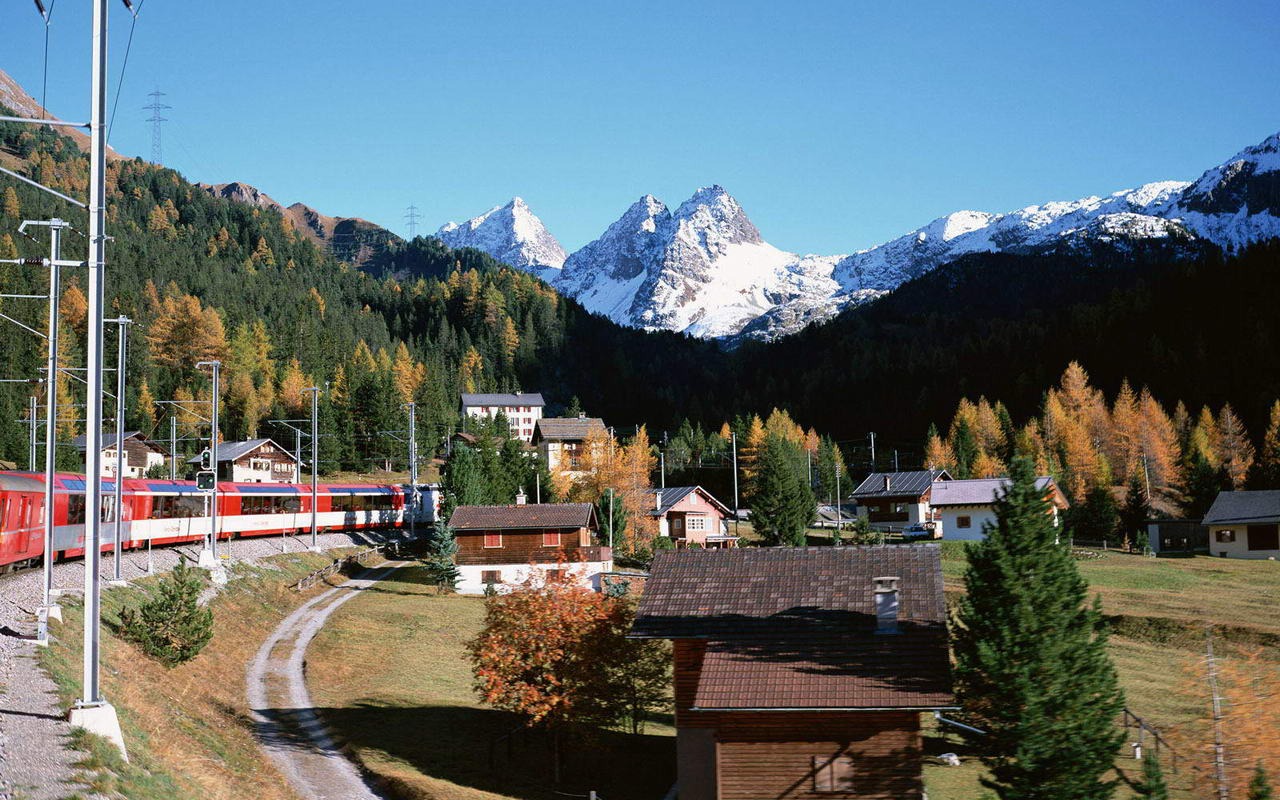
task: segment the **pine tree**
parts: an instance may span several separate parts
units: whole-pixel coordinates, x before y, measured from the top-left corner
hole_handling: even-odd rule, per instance
[[[991,773],[982,782],[1003,800],[1104,800],[1112,796],[1117,781],[1102,779],[1111,769],[1124,734],[1113,724],[1124,703],[1106,648],[1106,631],[1099,603],[1086,604],[1087,587],[1068,549],[1055,543],[1056,532],[1030,462],[1019,458],[1011,467],[1011,486],[995,506],[996,523],[985,528],[986,538],[967,547],[966,594],[961,601],[954,646],[956,660],[955,677],[959,698],[986,731],[984,761]]]
[[[437,520],[431,531],[427,544],[427,553],[423,561],[430,582],[437,587],[437,591],[454,591],[461,575],[454,561],[458,548],[453,530],[443,518]]]
[[[474,449],[463,445],[455,447],[443,470],[443,499],[441,513],[443,518],[447,520],[458,506],[483,504],[488,501],[489,487],[480,458]]]
[[[629,514],[626,506],[617,492],[610,490],[602,494],[596,504],[596,512],[600,527],[599,536],[602,544],[612,543],[613,547],[624,552],[628,550],[625,532]]]
[[[1255,466],[1255,488],[1262,489],[1280,489],[1280,399],[1271,406],[1268,425],[1264,438],[1261,454]]]
[[[196,569],[188,566],[185,556],[180,556],[180,560],[171,573],[159,582],[156,594],[138,609],[126,608],[121,614],[121,628],[125,637],[135,642],[148,654],[167,666],[172,667],[194,658],[213,636],[213,615],[210,609],[200,606],[198,600],[204,587]]]
[[[1165,781],[1158,757],[1152,752],[1147,752],[1144,757],[1142,777],[1139,783],[1134,786],[1134,792],[1140,797],[1152,800],[1169,800],[1168,787]]]
[[[953,432],[951,446],[954,455],[956,471],[955,478],[960,479],[967,479],[973,476],[972,469],[980,454],[978,445],[968,420],[962,417],[955,426]]]
[[[1261,763],[1256,765],[1248,787],[1247,800],[1271,800],[1274,796],[1267,774]]]
[[[799,457],[796,445],[776,435],[767,436],[760,453],[757,475],[753,481],[751,515],[753,527],[768,545],[804,546],[806,527],[812,522],[816,512],[816,504],[812,492],[803,477],[803,464],[796,464]]]
[[[1129,537],[1131,542],[1136,541],[1139,534],[1145,531],[1147,520],[1150,515],[1150,508],[1143,480],[1139,475],[1135,474],[1130,477],[1124,503],[1119,515],[1121,537]]]
[[[1096,486],[1088,490],[1082,502],[1078,502],[1068,510],[1066,522],[1071,536],[1076,539],[1092,542],[1113,542],[1117,540],[1117,532],[1120,521],[1119,513],[1111,490],[1105,486]]]

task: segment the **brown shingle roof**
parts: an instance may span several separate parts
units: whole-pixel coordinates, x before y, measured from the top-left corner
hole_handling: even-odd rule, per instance
[[[880,547],[758,548],[662,553],[655,559],[631,635],[643,637],[706,639],[707,647],[694,703],[694,709],[796,709],[933,708],[953,705],[940,557],[936,544]],[[899,577],[899,634],[876,634],[872,577]]]
[[[540,418],[535,425],[534,441],[583,441],[592,433],[603,433],[607,431],[601,418],[572,418]]]
[[[570,528],[595,527],[594,506],[588,503],[557,503],[551,504],[498,505],[484,506],[458,506],[449,521],[449,525],[458,531],[535,528]]]

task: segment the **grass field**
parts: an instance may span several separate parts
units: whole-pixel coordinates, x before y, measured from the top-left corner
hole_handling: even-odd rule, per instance
[[[438,595],[418,582],[420,574],[408,572],[340,609],[312,646],[308,664],[311,688],[327,719],[346,737],[357,758],[401,798],[455,800],[507,797],[551,800],[546,744],[535,739],[517,745],[508,760],[505,741],[497,743],[491,767],[490,743],[517,725],[516,720],[481,706],[474,695],[463,646],[480,629],[481,599]],[[1196,748],[1206,735],[1202,658],[1206,620],[1218,624],[1220,640],[1229,657],[1234,644],[1260,644],[1280,659],[1280,564],[1207,558],[1157,559],[1111,552],[1078,564],[1114,624],[1111,651],[1126,692],[1127,705],[1175,742],[1185,756],[1204,762],[1205,754]],[[673,778],[674,749],[669,726],[652,726],[640,740],[609,732],[570,760],[571,784],[560,788],[567,792],[595,789],[610,798],[660,798]],[[930,758],[925,778],[931,800],[978,800],[988,794],[979,784],[981,766],[968,743],[927,721],[926,753],[957,752],[963,759],[962,767],[947,767]],[[964,550],[961,543],[942,544],[947,590],[953,598],[963,591]],[[1185,765],[1179,776],[1169,776],[1179,800],[1192,797]],[[1122,757],[1117,763],[1124,777],[1137,778],[1137,762]],[[1133,795],[1123,785],[1116,797],[1126,799]]]
[[[549,742],[539,735],[523,733],[516,717],[480,705],[474,692],[464,644],[481,628],[483,599],[439,594],[422,583],[423,570],[408,567],[338,610],[312,644],[308,656],[308,685],[321,713],[367,770],[380,778],[388,792],[399,799],[474,800],[497,798],[564,799],[554,791],[584,794],[593,789],[609,800],[654,800],[663,796],[674,780],[674,729],[668,724],[650,723],[639,737],[614,731],[594,731],[589,739],[565,743],[565,784],[553,786]]]
[[[124,763],[113,746],[95,737],[78,736],[74,743],[86,752],[81,766],[84,779],[100,796],[133,800],[174,800],[179,797],[206,800],[294,800],[296,796],[257,745],[245,705],[245,667],[267,635],[289,611],[326,587],[322,584],[304,595],[286,588],[298,578],[332,561],[332,554],[292,553],[271,558],[255,566],[232,564],[230,584],[210,603],[216,620],[214,638],[194,660],[168,670],[114,634],[121,608],[140,603],[156,579],[146,579],[126,588],[113,588],[103,592],[103,657],[101,674],[104,695],[116,707],[129,750],[130,763]],[[55,629],[54,644],[42,653],[42,664],[56,681],[62,701],[68,708],[80,694],[82,609],[77,599],[64,600],[65,623]]]

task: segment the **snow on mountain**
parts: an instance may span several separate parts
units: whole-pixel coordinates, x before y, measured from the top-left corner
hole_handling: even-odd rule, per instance
[[[452,248],[471,247],[487,253],[500,261],[536,274],[549,282],[555,280],[566,258],[565,250],[521,197],[515,197],[505,205],[496,207],[464,223],[449,222],[438,230],[435,236]]]
[[[1280,236],[1280,133],[1205,172],[1196,182],[1162,181],[1105,196],[1045,203],[1002,214],[968,210],[952,213],[889,242],[847,255],[825,256],[791,254],[768,244],[737,201],[720,186],[703,187],[673,212],[652,194],[639,199],[597,239],[565,258],[558,244],[518,199],[462,226],[449,224],[438,234],[450,245],[476,246],[515,266],[541,265],[564,268],[543,273],[560,290],[592,311],[629,326],[678,331],[705,338],[777,338],[897,288],[904,282],[965,255],[984,252],[1032,253],[1102,241],[1119,247],[1144,240],[1207,241],[1226,248]],[[551,255],[533,255],[548,241]]]

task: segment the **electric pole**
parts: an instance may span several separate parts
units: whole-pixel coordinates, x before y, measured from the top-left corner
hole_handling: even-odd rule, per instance
[[[200,558],[201,565],[216,571],[217,566],[218,502],[219,465],[218,458],[219,420],[220,360],[197,362],[197,369],[207,366],[212,367],[211,424],[210,445],[209,449],[212,474],[212,484],[210,506],[210,543],[206,553],[202,552]]]
[[[54,550],[54,482],[56,471],[59,331],[60,311],[60,268],[62,230],[70,225],[55,217],[47,222],[50,230],[49,314],[47,338],[45,462],[45,472],[43,528],[43,611],[40,617],[45,626],[43,639],[47,642],[47,623],[51,616],[61,620],[60,608],[52,601],[52,554]]]
[[[310,508],[311,524],[311,550],[318,552],[317,506],[318,498],[318,399],[319,387],[308,387],[302,392],[311,394],[311,500]]]
[[[113,582],[122,583],[121,566],[121,550],[124,539],[122,531],[124,513],[122,503],[122,485],[127,460],[124,449],[124,440],[125,394],[128,328],[132,320],[122,315],[113,320],[118,326],[118,343],[116,383],[115,426],[115,453],[116,459],[114,487],[114,510],[115,514],[113,560]]]
[[[409,417],[409,477],[411,486],[410,529],[411,536],[416,536],[416,524],[420,503],[417,457],[416,426],[416,403],[410,402],[404,406],[408,409]]]
[[[737,461],[736,432],[731,432],[732,467],[733,471],[734,513],[734,522],[735,536],[738,532],[740,515],[739,504],[738,470]]]
[[[161,129],[162,123],[168,120],[160,115],[161,111],[168,110],[173,107],[160,102],[160,98],[167,95],[157,89],[148,95],[153,101],[148,105],[143,107],[143,110],[149,110],[153,113],[146,121],[152,124],[152,142],[151,163],[158,165],[162,164],[162,148]]]
[[[419,217],[417,206],[411,204],[407,209],[405,216],[409,234],[409,241],[416,237],[417,226]]]

